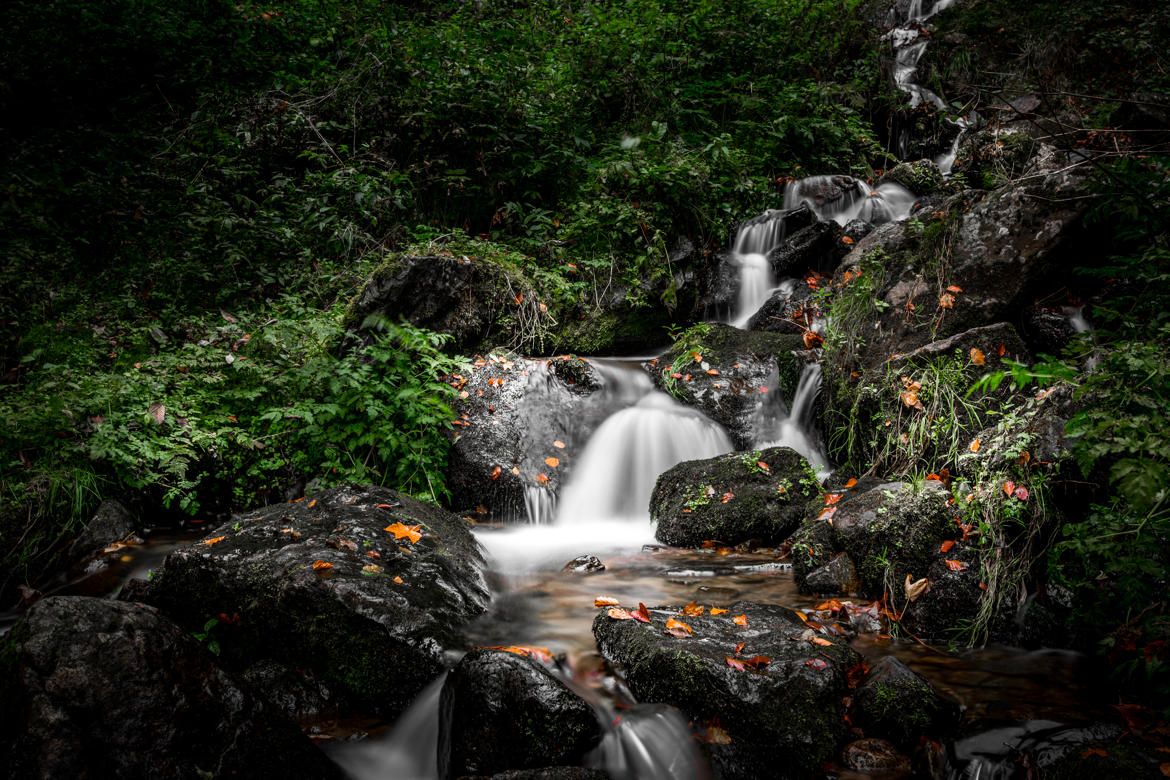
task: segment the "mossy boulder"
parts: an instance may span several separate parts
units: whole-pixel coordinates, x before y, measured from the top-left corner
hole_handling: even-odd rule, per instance
[[[444,510],[387,489],[339,487],[300,500],[239,515],[202,539],[172,551],[151,580],[147,598],[191,631],[212,632],[226,664],[243,669],[267,658],[309,672],[345,700],[370,711],[392,716],[402,711],[425,686],[445,669],[443,649],[461,646],[460,625],[485,611],[488,600],[480,548],[461,519]],[[219,618],[210,630],[205,625],[210,618]]]
[[[942,191],[946,183],[945,177],[937,164],[930,159],[922,159],[915,161],[907,161],[898,164],[893,168],[885,172],[878,182],[879,186],[886,183],[894,183],[908,190],[918,196],[925,196]]]
[[[491,774],[506,771],[581,764],[586,754],[601,742],[602,728],[590,705],[570,689],[540,662],[522,654],[488,648],[478,648],[468,653],[451,672],[443,686],[440,705],[438,762],[440,778]]]
[[[804,364],[793,352],[805,348],[799,336],[745,331],[721,323],[703,323],[684,333],[671,350],[647,365],[655,384],[684,404],[693,406],[726,428],[737,449],[745,449],[755,444],[757,418],[766,404],[778,402],[766,396],[778,389],[784,398],[791,400],[794,396]]]
[[[656,538],[666,544],[695,548],[707,540],[718,540],[730,546],[755,539],[772,545],[788,537],[809,513],[810,505],[818,502],[821,494],[815,474],[801,455],[786,447],[774,447],[766,450],[724,455],[705,460],[682,462],[659,476],[650,503],[651,520],[657,524]]]
[[[663,702],[677,707],[701,728],[716,720],[730,738],[730,744],[709,746],[718,775],[729,780],[741,778],[804,778],[816,775],[824,761],[834,756],[844,734],[842,698],[847,689],[847,673],[860,662],[860,656],[841,639],[826,635],[827,646],[808,641],[813,635],[797,614],[783,607],[755,602],[738,602],[722,615],[681,616],[679,607],[649,609],[650,623],[615,619],[603,611],[594,619],[593,632],[603,657],[616,666],[639,702]],[[681,620],[693,633],[679,637],[665,634],[667,619]],[[768,660],[751,665],[750,660],[760,656]],[[732,619],[742,615],[740,625]],[[750,665],[740,670],[741,661]]]
[[[153,608],[139,604],[85,597],[47,597],[33,606],[0,642],[0,744],[9,777],[213,778],[289,776],[312,778],[341,778],[341,771],[284,715],[258,698],[234,675],[220,668],[212,655],[191,636]]]
[[[950,494],[938,481],[928,481],[920,488],[898,482],[883,484],[868,490],[848,492],[816,518],[805,523],[793,537],[793,563],[796,582],[801,589],[807,591],[809,572],[826,564],[839,552],[845,551],[856,567],[860,583],[860,594],[879,599],[888,586],[900,588],[907,574],[919,579],[940,556],[941,543],[958,535],[949,502]]]
[[[959,704],[941,696],[931,683],[894,656],[884,656],[873,665],[864,681],[853,694],[854,713],[853,722],[869,736],[886,737],[904,749],[912,749],[922,735],[937,735],[956,725],[959,717]]]
[[[969,185],[983,189],[993,189],[1028,172],[1031,164],[1041,150],[1041,142],[1022,132],[1000,132],[990,129],[984,129],[972,134],[960,144],[951,173],[963,176]]]

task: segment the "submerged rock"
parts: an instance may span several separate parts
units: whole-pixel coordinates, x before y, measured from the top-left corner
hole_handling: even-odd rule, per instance
[[[443,778],[493,774],[507,770],[524,770],[580,764],[602,738],[601,726],[591,707],[541,664],[526,655],[490,648],[478,648],[466,654],[445,681],[441,696],[439,727],[439,776]]]
[[[894,745],[884,739],[870,738],[852,742],[843,749],[841,756],[842,763],[851,769],[862,772],[908,772],[911,767],[910,759],[899,752]]]
[[[570,574],[591,574],[605,571],[606,568],[604,564],[597,556],[591,555],[581,555],[565,564],[562,568],[562,572]]]
[[[208,618],[220,617],[213,627],[224,661],[244,669],[266,658],[312,673],[334,692],[375,712],[391,715],[401,712],[425,686],[444,669],[443,649],[461,645],[459,625],[485,611],[488,599],[479,547],[462,520],[441,509],[384,488],[340,487],[292,503],[271,506],[238,516],[200,541],[173,550],[151,580],[148,599],[193,631],[205,631]]]
[[[824,761],[834,756],[844,731],[844,712],[841,700],[847,688],[847,672],[860,662],[860,656],[841,640],[814,634],[795,613],[784,607],[754,602],[737,602],[723,615],[682,616],[679,607],[649,609],[650,623],[610,617],[607,610],[594,619],[593,632],[603,656],[618,667],[630,689],[640,702],[662,702],[678,707],[701,729],[717,720],[730,742],[708,745],[719,776],[731,780],[762,777],[793,778],[811,777]],[[682,621],[692,633],[676,628],[681,636],[666,634],[668,619]]]
[[[651,521],[657,524],[656,539],[672,546],[695,547],[708,540],[718,540],[730,546],[755,539],[771,545],[787,538],[809,513],[809,504],[820,497],[819,482],[805,459],[787,447],[776,447],[765,450],[724,455],[706,460],[683,462],[658,477],[650,504]]]
[[[804,348],[802,338],[796,336],[744,331],[726,324],[704,323],[695,335],[678,341],[672,350],[648,364],[655,385],[685,404],[696,407],[708,417],[726,428],[736,448],[745,449],[754,445],[756,419],[766,401],[766,392],[778,386],[784,397],[790,399],[794,397],[803,363],[792,351]]]
[[[893,482],[863,491],[849,491],[836,503],[826,508],[821,517],[804,523],[794,536],[792,548],[794,576],[802,591],[810,590],[808,579],[811,572],[828,563],[841,551],[845,551],[856,566],[862,595],[879,599],[887,587],[900,589],[907,575],[919,580],[931,565],[941,558],[940,543],[956,536],[957,532],[948,503],[949,494],[939,481],[927,481],[919,491],[905,483]]]
[[[34,605],[0,642],[0,745],[10,777],[43,778],[140,777],[205,778],[289,776],[313,778],[341,778],[341,772],[281,713],[253,696],[236,678],[216,665],[212,655],[192,637],[150,607],[111,600],[81,597],[49,597]]]
[[[888,738],[904,748],[912,749],[921,735],[941,733],[957,724],[959,715],[958,704],[942,697],[930,682],[893,656],[885,656],[873,665],[864,681],[853,694],[854,712],[853,722],[869,735]]]

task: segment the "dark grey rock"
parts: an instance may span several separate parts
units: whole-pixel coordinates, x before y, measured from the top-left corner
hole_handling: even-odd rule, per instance
[[[923,159],[915,161],[902,162],[886,172],[877,182],[878,186],[887,183],[893,183],[905,188],[917,196],[922,196],[936,193],[944,187],[945,181],[943,174],[936,163],[929,159]]]
[[[108,545],[122,540],[137,533],[138,525],[127,509],[119,501],[108,499],[102,502],[79,536],[72,545],[72,552],[78,557],[94,552]]]
[[[238,516],[201,540],[172,551],[150,582],[149,599],[190,630],[200,631],[209,617],[231,616],[214,627],[224,661],[242,669],[269,658],[295,669],[308,669],[333,692],[374,712],[394,716],[445,668],[443,649],[463,646],[459,626],[485,611],[488,598],[479,546],[462,520],[440,508],[384,488],[333,488],[294,503],[271,506]],[[422,535],[415,543],[383,530],[396,523],[417,527]]]
[[[858,591],[860,586],[857,570],[847,553],[842,552],[836,555],[832,560],[820,567],[809,572],[805,581],[806,588],[813,593],[828,595],[847,595]]]
[[[898,751],[895,745],[883,739],[871,738],[852,742],[843,749],[841,756],[842,763],[849,768],[861,772],[907,772],[911,769],[910,759]]]
[[[746,329],[764,331],[803,337],[805,329],[799,325],[795,319],[811,301],[812,295],[807,285],[802,281],[798,281],[793,286],[791,294],[783,290],[776,292],[747,322]],[[800,321],[804,323],[804,318],[800,316]]]
[[[708,540],[717,540],[731,546],[756,539],[772,545],[788,537],[809,513],[810,503],[820,499],[819,483],[804,458],[790,448],[777,447],[758,451],[728,454],[705,460],[682,462],[658,477],[650,502],[651,521],[657,524],[655,537],[666,545],[696,547]]]
[[[204,778],[292,776],[314,778],[341,778],[341,772],[285,716],[252,695],[235,677],[218,667],[211,653],[151,607],[110,600],[80,597],[49,597],[34,605],[0,642],[0,745],[10,777],[41,778]]]
[[[565,564],[562,570],[564,573],[575,574],[591,574],[605,571],[606,568],[604,564],[597,556],[591,555],[581,555]]]
[[[670,703],[700,725],[716,718],[731,738],[730,744],[709,746],[716,770],[722,778],[810,777],[835,753],[844,729],[842,698],[846,690],[847,671],[860,662],[860,656],[842,640],[825,636],[830,644],[824,647],[807,640],[812,634],[797,614],[783,607],[754,602],[738,602],[723,616],[681,617],[679,607],[650,609],[651,624],[612,618],[604,611],[594,619],[593,631],[602,655],[617,666],[638,701]],[[680,638],[664,633],[669,618],[681,619],[694,633]],[[727,659],[747,661],[759,655],[770,660],[756,670],[733,668]],[[737,625],[732,617],[743,615],[747,625]]]
[[[853,694],[854,724],[862,728],[867,735],[884,737],[907,749],[912,749],[922,735],[937,735],[958,724],[959,704],[942,697],[928,681],[894,656],[885,656],[873,665],[864,681]]]
[[[441,693],[439,744],[439,775],[443,778],[580,764],[588,752],[598,745],[602,736],[600,723],[589,705],[537,661],[521,654],[481,647],[468,653],[450,673]]]

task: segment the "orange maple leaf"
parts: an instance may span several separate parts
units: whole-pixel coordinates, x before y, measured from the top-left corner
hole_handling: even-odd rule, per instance
[[[421,525],[407,526],[399,521],[384,528],[384,531],[394,534],[395,541],[406,538],[413,544],[418,542],[422,537],[420,530]]]

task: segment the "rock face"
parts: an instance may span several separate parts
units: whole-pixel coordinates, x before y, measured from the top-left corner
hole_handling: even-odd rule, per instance
[[[225,662],[244,668],[267,658],[312,673],[331,690],[378,713],[397,715],[443,668],[443,649],[461,644],[458,626],[485,611],[488,598],[479,548],[462,520],[439,508],[382,488],[335,488],[297,502],[272,506],[236,517],[201,541],[173,550],[151,581],[147,598],[191,630],[201,630],[209,617],[228,616],[214,628]]]
[[[787,538],[809,513],[811,503],[820,498],[819,483],[804,458],[789,448],[778,447],[759,451],[725,455],[706,460],[682,462],[658,477],[650,503],[651,520],[657,524],[656,537],[661,543],[694,548],[707,540],[718,540],[730,546],[755,539],[772,544]]]
[[[825,222],[816,222],[792,234],[775,249],[768,253],[767,258],[777,279],[802,275],[809,270],[824,271],[831,271],[848,252],[849,247],[840,241],[840,229],[835,223]]]
[[[696,407],[708,417],[726,428],[737,449],[745,449],[754,445],[756,419],[766,404],[778,401],[767,397],[769,390],[779,389],[786,399],[794,398],[803,363],[792,351],[805,348],[800,337],[758,332],[746,332],[725,324],[708,323],[701,326],[706,332],[694,338],[680,339],[673,349],[648,365],[655,385],[685,404]]]
[[[932,563],[941,558],[941,542],[956,537],[957,528],[947,503],[949,494],[940,482],[927,481],[919,493],[905,483],[890,483],[860,492],[855,490],[845,494],[836,504],[827,507],[823,516],[803,524],[793,537],[793,567],[797,584],[804,590],[809,590],[808,579],[811,572],[829,563],[839,552],[844,551],[856,566],[860,584],[860,592],[867,597],[880,598],[887,585],[900,589],[908,573],[916,580],[922,578]],[[904,595],[897,591],[896,595],[900,600]]]
[[[394,322],[404,318],[412,324],[452,336],[449,347],[456,353],[476,352],[495,341],[506,343],[513,337],[499,322],[508,313],[515,295],[532,292],[530,286],[519,276],[488,260],[459,256],[429,255],[425,256],[403,256],[392,259],[373,274],[352,304],[346,320],[347,330],[363,329],[366,319],[372,316],[382,317]]]
[[[285,776],[340,779],[339,770],[287,719],[257,699],[231,675],[219,668],[204,647],[152,608],[117,601],[79,597],[49,597],[37,603],[0,643],[0,745],[10,777],[46,778],[139,777],[198,778]]]
[[[602,736],[601,726],[590,706],[547,670],[540,662],[521,654],[489,648],[478,648],[468,653],[451,672],[441,693],[439,744],[439,776],[445,778],[580,764],[587,753],[599,744]]]
[[[791,291],[782,287],[760,307],[747,323],[747,330],[757,330],[797,336],[803,336],[804,330],[795,320],[805,321],[799,315],[806,305],[811,304],[812,294],[806,284],[800,281],[791,284]]]
[[[604,658],[619,667],[632,693],[642,702],[663,702],[677,707],[703,728],[715,718],[731,739],[729,745],[710,745],[714,764],[722,778],[810,778],[823,761],[834,755],[844,731],[842,697],[846,689],[847,671],[859,664],[860,656],[841,640],[815,635],[829,643],[823,646],[809,641],[814,635],[794,612],[780,606],[739,601],[724,615],[681,616],[678,608],[650,609],[651,623],[615,619],[602,612],[594,619],[593,632]],[[680,620],[694,632],[680,638],[664,633],[669,618]],[[733,621],[740,616],[744,626]]]
[[[887,738],[906,749],[912,749],[921,735],[941,733],[957,723],[960,709],[957,704],[942,697],[928,681],[894,656],[885,656],[875,663],[864,681],[854,693],[854,723],[862,728],[867,735]]]
[[[137,525],[127,509],[119,501],[107,499],[101,503],[79,537],[74,541],[71,550],[74,555],[82,556],[125,538],[137,532]]]

